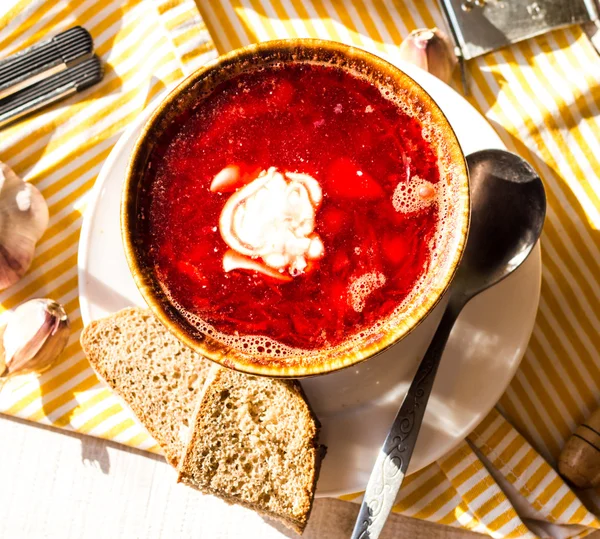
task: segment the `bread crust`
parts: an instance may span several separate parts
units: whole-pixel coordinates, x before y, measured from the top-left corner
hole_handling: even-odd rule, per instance
[[[289,527],[301,534],[307,523],[312,507],[321,462],[326,449],[318,443],[320,424],[307,402],[299,382],[288,380],[275,380],[269,379],[266,383],[283,386],[290,401],[294,400],[301,412],[298,428],[304,430],[305,442],[301,452],[309,462],[295,463],[294,470],[301,469],[309,473],[300,477],[302,484],[301,491],[306,493],[302,500],[294,500],[302,509],[295,515],[281,511],[277,512],[269,508],[266,503],[254,502],[234,493],[213,488],[210,484],[213,476],[208,476],[199,468],[203,461],[201,451],[206,448],[203,442],[211,429],[211,419],[216,397],[221,391],[227,391],[236,380],[227,379],[235,376],[241,384],[249,384],[258,378],[237,373],[221,368],[216,368],[208,377],[196,407],[186,450],[180,461],[178,469],[178,481],[205,493],[217,496],[229,503],[239,504],[272,518],[279,520]],[[298,477],[286,477],[286,481],[299,480]],[[264,377],[261,381],[265,383]]]
[[[168,462],[176,467],[184,444],[179,437],[194,408],[199,393],[212,363],[186,347],[164,328],[160,322],[146,309],[131,307],[90,323],[81,333],[80,342],[92,368],[100,378],[104,380],[125,405],[130,409],[160,446]],[[162,401],[166,392],[175,395],[175,399],[170,399],[166,407]],[[172,412],[171,417],[160,418],[159,412],[166,408]],[[149,342],[154,346],[153,355],[149,357]]]
[[[168,462],[178,469],[178,480],[205,493],[217,496],[231,504],[239,504],[282,522],[300,534],[305,528],[312,508],[315,489],[325,448],[318,443],[320,423],[310,407],[300,384],[296,381],[261,378],[242,374],[214,365],[183,345],[162,326],[147,309],[128,308],[103,319],[92,322],[82,332],[80,341],[93,369],[134,413],[161,447]],[[228,428],[231,418],[217,407],[218,418],[212,417],[216,395],[223,391],[232,391],[236,388],[249,388],[248,394],[263,400],[261,410],[285,416],[271,415],[267,423],[280,435],[293,424],[299,430],[290,437],[298,446],[294,452],[285,447],[279,448],[286,457],[288,477],[278,478],[286,482],[294,482],[295,488],[278,498],[276,480],[262,482],[257,487],[270,493],[266,502],[245,498],[242,492],[224,488],[212,488],[209,477],[202,477],[202,456],[198,454],[204,442],[216,433],[213,422],[222,418]],[[181,384],[170,390],[167,376],[160,378],[170,369],[183,374],[177,380],[182,382],[190,369],[198,374],[193,390],[181,392]],[[190,421],[186,438],[174,438],[172,429],[181,428],[183,420]],[[244,426],[232,423],[234,436],[244,436]],[[235,480],[252,482],[253,476],[248,472]],[[251,420],[251,412],[245,411],[240,415],[242,421]],[[165,417],[165,410],[174,414],[162,420],[157,416],[160,411]],[[269,433],[259,427],[258,436]],[[270,437],[264,436],[266,442],[276,445]],[[165,405],[164,396],[174,397]],[[278,500],[269,506],[271,495]],[[252,405],[251,398],[240,405]],[[185,402],[177,403],[182,394]],[[249,424],[256,429],[257,422]],[[179,354],[173,359],[169,354]]]

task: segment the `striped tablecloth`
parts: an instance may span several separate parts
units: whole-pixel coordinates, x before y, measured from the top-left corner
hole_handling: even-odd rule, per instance
[[[415,517],[479,531],[495,537],[582,537],[600,526],[594,514],[600,507],[595,492],[573,493],[551,467],[568,435],[600,402],[600,59],[579,27],[575,27],[536,38],[468,63],[472,104],[486,116],[509,148],[531,161],[544,180],[550,205],[544,235],[542,300],[533,336],[520,370],[497,407],[465,441],[447,456],[406,480],[395,510]],[[79,23],[89,29],[108,70],[103,82],[76,97],[0,133],[0,158],[41,189],[50,204],[51,224],[39,246],[33,267],[21,282],[0,295],[2,307],[7,309],[32,296],[51,296],[66,305],[73,322],[73,336],[59,365],[39,378],[16,379],[0,393],[0,411],[28,419],[84,432],[141,448],[157,450],[153,441],[91,372],[77,342],[81,325],[77,299],[76,256],[79,231],[87,195],[103,162],[121,132],[152,97],[214,55],[212,42],[191,0],[109,2],[29,0],[4,0],[0,9],[0,50],[3,55],[27,46],[43,36]],[[435,0],[234,0],[227,2],[200,0],[199,8],[219,52],[261,40],[301,36],[335,39],[393,57],[402,38],[413,28],[445,25]],[[360,492],[346,498],[360,500]]]
[[[50,219],[49,227],[38,246],[32,268],[20,282],[0,294],[1,310],[10,309],[30,297],[50,297],[64,304],[72,323],[72,336],[58,365],[40,377],[24,377],[10,380],[0,393],[0,411],[22,418],[110,439],[142,449],[159,451],[158,446],[92,371],[79,345],[82,324],[79,308],[77,278],[77,255],[80,230],[88,196],[103,163],[123,131],[158,93],[177,82],[217,54],[193,0],[57,0],[1,0],[0,5],[0,55],[5,56],[75,25],[84,26],[93,36],[96,53],[103,61],[106,72],[101,83],[49,109],[0,131],[0,159],[41,190],[49,205]]]

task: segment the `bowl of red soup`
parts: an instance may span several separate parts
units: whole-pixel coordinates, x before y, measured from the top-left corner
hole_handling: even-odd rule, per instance
[[[154,314],[184,343],[217,363],[244,372],[268,376],[299,377],[335,371],[371,357],[408,335],[433,309],[449,285],[462,255],[469,224],[469,195],[467,166],[454,132],[435,102],[415,81],[393,65],[362,50],[327,41],[297,39],[267,42],[231,52],[189,76],[163,100],[144,128],[131,157],[122,200],[122,232],[127,259],[137,286]]]

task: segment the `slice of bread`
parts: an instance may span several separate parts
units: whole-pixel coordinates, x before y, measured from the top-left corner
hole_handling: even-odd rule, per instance
[[[210,362],[184,345],[162,326],[160,322],[147,309],[127,308],[103,319],[92,322],[83,331],[79,340],[93,368],[127,404],[162,448],[168,462],[176,467],[188,436],[187,430],[199,395],[211,367]]]
[[[227,369],[215,368],[205,385],[192,422],[189,441],[180,463],[178,480],[203,492],[213,494],[231,503],[237,503],[280,520],[301,534],[306,525],[312,504],[323,449],[317,442],[319,423],[312,413],[297,382],[243,375]]]

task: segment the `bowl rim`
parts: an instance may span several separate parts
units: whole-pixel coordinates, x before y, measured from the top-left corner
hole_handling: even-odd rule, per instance
[[[151,310],[168,330],[189,347],[217,364],[249,374],[281,378],[299,378],[329,373],[357,364],[381,353],[414,331],[438,304],[451,284],[463,255],[470,224],[471,207],[467,162],[453,128],[440,108],[430,95],[411,77],[399,68],[379,57],[362,49],[332,41],[308,38],[297,38],[261,42],[234,50],[211,61],[189,75],[167,94],[145,123],[137,139],[129,161],[123,187],[120,212],[122,242],[130,271],[138,289]],[[132,233],[134,229],[131,225],[137,220],[137,201],[138,187],[146,163],[143,153],[149,137],[157,123],[185,92],[203,79],[207,74],[227,65],[249,59],[258,59],[270,53],[300,51],[307,52],[315,49],[328,51],[354,60],[358,59],[376,70],[380,70],[414,90],[443,133],[448,145],[452,163],[461,169],[456,172],[461,178],[458,199],[463,202],[463,207],[457,218],[462,224],[458,240],[448,263],[449,268],[440,281],[426,291],[426,296],[421,305],[407,315],[392,331],[388,331],[375,341],[351,350],[342,357],[327,357],[318,362],[282,366],[274,361],[247,361],[246,356],[206,335],[185,322],[158,287],[156,276],[140,261]]]

